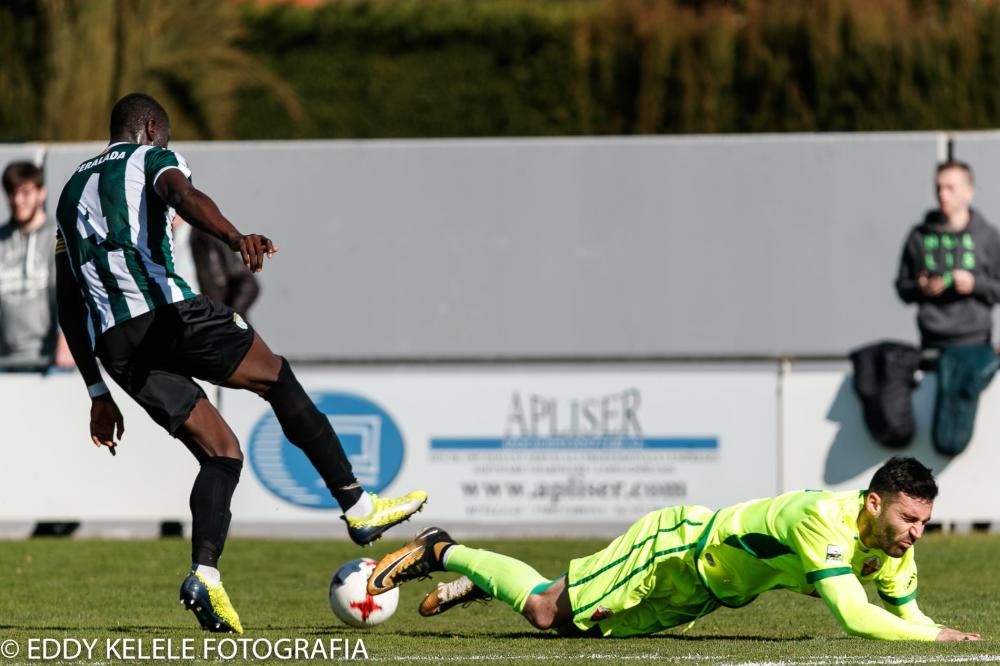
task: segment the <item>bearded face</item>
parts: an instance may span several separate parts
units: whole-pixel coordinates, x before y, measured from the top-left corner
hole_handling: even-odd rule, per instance
[[[866,545],[875,546],[892,557],[900,557],[921,538],[925,527],[931,517],[933,502],[912,497],[903,493],[897,493],[880,496],[875,493],[870,493],[866,501],[866,508],[871,516],[871,543]]]

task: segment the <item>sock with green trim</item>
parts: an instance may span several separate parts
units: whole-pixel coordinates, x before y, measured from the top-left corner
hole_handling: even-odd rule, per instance
[[[546,585],[549,581],[529,565],[514,558],[487,551],[456,544],[448,548],[444,557],[444,565],[446,570],[465,574],[481,589],[487,592],[493,597],[506,603],[519,613],[523,611],[527,599],[537,587]]]

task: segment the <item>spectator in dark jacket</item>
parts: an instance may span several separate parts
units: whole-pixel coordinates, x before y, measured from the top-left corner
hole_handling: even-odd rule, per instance
[[[936,185],[939,208],[928,212],[923,221],[910,231],[901,257],[896,285],[898,295],[906,303],[918,303],[917,320],[923,348],[934,348],[957,344],[991,343],[992,307],[1000,301],[1000,233],[976,210],[970,207],[974,192],[974,177],[968,163],[948,160],[937,167]]]
[[[247,319],[248,310],[258,297],[259,289],[256,279],[242,261],[239,253],[233,251],[219,240],[193,227],[190,234],[190,243],[200,292],[210,299],[227,305]]]

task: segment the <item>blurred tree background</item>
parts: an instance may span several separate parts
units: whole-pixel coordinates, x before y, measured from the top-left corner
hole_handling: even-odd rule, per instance
[[[0,8],[0,141],[105,139],[107,109],[123,93],[142,89],[163,100],[173,115],[177,139],[348,138],[959,129],[1000,126],[1000,10],[996,2],[965,0],[334,0],[323,2],[173,0],[7,0]]]
[[[0,76],[0,140],[35,140],[58,141],[107,139],[109,110],[115,101],[126,93],[141,90],[158,98],[170,111],[175,137],[202,139],[232,137],[240,91],[252,88],[266,91],[272,104],[281,108],[284,116],[297,123],[307,123],[293,85],[259,63],[241,43],[246,23],[238,5],[197,0],[7,0],[0,7]]]

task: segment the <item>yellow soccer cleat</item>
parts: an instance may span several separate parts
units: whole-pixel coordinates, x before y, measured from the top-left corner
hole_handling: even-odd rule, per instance
[[[369,493],[374,508],[368,515],[360,517],[353,517],[341,516],[347,524],[349,536],[358,545],[367,545],[380,538],[383,533],[394,526],[406,521],[422,509],[427,500],[426,491],[418,490],[398,498],[382,498],[373,493]]]
[[[180,600],[186,609],[193,612],[204,630],[217,633],[232,633],[243,634],[243,630],[238,614],[232,604],[221,582],[213,584],[208,582],[192,568],[191,572],[184,580],[180,589]]]

